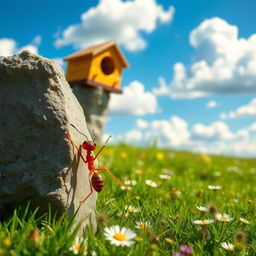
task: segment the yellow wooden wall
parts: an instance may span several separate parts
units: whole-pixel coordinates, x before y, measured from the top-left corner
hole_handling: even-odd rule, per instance
[[[108,49],[93,57],[91,64],[90,70],[89,74],[88,79],[107,85],[114,88],[118,88],[120,87],[121,77],[121,71],[122,67],[120,64],[120,60],[118,57],[116,50],[112,47]],[[115,69],[113,73],[108,75],[102,72],[101,67],[101,62],[104,57],[111,57],[115,64]]]
[[[75,60],[71,60],[68,64],[67,68],[66,77],[67,81],[71,82],[72,81],[76,81],[86,79],[88,78],[89,71],[90,69],[90,65],[91,61],[89,56]]]

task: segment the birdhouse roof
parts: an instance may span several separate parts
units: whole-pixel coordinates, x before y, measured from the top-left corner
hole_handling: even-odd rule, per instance
[[[115,48],[120,59],[123,64],[123,66],[127,68],[129,65],[125,58],[120,49],[114,40],[91,46],[82,50],[76,52],[64,58],[65,61],[69,61],[75,59],[89,55],[90,55],[94,56],[103,51],[113,46]]]

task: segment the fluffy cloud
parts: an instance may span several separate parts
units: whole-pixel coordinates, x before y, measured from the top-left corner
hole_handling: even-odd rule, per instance
[[[141,121],[137,120],[136,123],[137,129],[134,129],[120,136],[121,139],[128,143],[136,143],[140,145],[150,145],[156,138],[159,147],[170,147],[178,149],[185,149],[200,153],[219,154],[233,155],[237,156],[256,157],[256,123],[254,123],[249,126],[235,132],[231,131],[227,124],[221,121],[215,122],[209,125],[198,123],[190,127],[188,125],[186,121],[177,116],[173,116],[166,120],[157,120],[150,122],[148,122],[146,127],[140,125]]]
[[[29,50],[31,53],[38,54],[38,47],[41,43],[41,38],[42,37],[38,36],[34,38],[30,44],[20,47],[18,47],[18,43],[14,40],[13,39],[5,38],[0,39],[0,56],[10,56],[18,53],[24,50]]]
[[[55,46],[60,47],[72,44],[75,48],[80,49],[93,44],[101,43],[108,40],[116,40],[128,50],[133,51],[141,50],[145,48],[147,44],[143,37],[141,32],[150,33],[154,31],[159,23],[167,23],[172,20],[174,13],[174,9],[171,5],[165,12],[162,5],[157,4],[156,0],[135,0],[131,1],[111,0],[100,0],[98,6],[90,8],[90,9],[81,15],[81,23],[69,26],[63,32],[60,38],[56,39]]]
[[[225,95],[230,94],[239,94],[256,92],[256,50],[255,46],[256,42],[256,34],[251,35],[249,38],[238,38],[238,27],[228,24],[225,20],[218,18],[212,18],[204,21],[196,28],[191,32],[189,38],[191,46],[196,50],[193,57],[193,63],[187,67],[182,63],[176,63],[173,68],[174,72],[173,80],[169,86],[162,78],[159,88],[156,88],[154,92],[159,95],[167,94],[173,98],[194,98],[212,95],[221,94]]]
[[[136,124],[137,128],[142,129],[144,129],[148,127],[149,126],[148,122],[144,121],[146,120],[141,119],[137,119],[136,122]]]
[[[172,116],[169,120],[157,120],[147,123],[147,127],[144,128],[142,133],[140,126],[136,131],[136,129],[124,134],[123,138],[126,142],[130,142],[129,138],[133,137],[133,142],[137,141],[136,142],[140,144],[150,145],[157,138],[157,142],[160,147],[168,147],[172,146],[174,147],[178,147],[186,143],[189,139],[189,135],[188,126],[186,121],[176,116]],[[137,128],[138,126],[138,119],[137,121]],[[137,140],[134,139],[137,138]]]
[[[241,106],[235,110],[227,113],[221,113],[220,118],[223,119],[231,119],[247,117],[256,117],[256,98],[255,98],[251,100],[247,105]]]
[[[215,101],[209,101],[206,105],[207,108],[214,108],[218,106],[219,104]]]
[[[126,87],[124,87],[122,95],[112,94],[111,96],[109,108],[111,114],[129,115],[142,116],[148,114],[153,114],[157,112],[157,101],[156,97],[153,93],[144,91],[144,85],[141,83],[137,81],[133,81]]]

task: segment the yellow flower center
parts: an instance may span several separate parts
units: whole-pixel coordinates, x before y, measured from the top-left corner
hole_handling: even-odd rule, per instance
[[[201,220],[200,223],[203,224],[203,225],[209,223],[205,220]]]
[[[113,235],[113,238],[119,241],[125,241],[126,240],[126,236],[125,235],[120,233],[117,233]]]
[[[224,221],[227,221],[229,219],[227,217],[223,216],[221,216],[220,219]]]
[[[135,209],[134,208],[130,208],[129,207],[128,212],[135,212]]]
[[[76,244],[75,247],[75,248],[76,251],[80,251],[80,247],[81,249],[80,244]]]
[[[140,225],[139,225],[141,229],[144,229],[145,228],[145,224],[144,223],[140,223]]]
[[[11,240],[8,238],[4,238],[2,241],[2,243],[6,246],[10,246],[11,244]]]
[[[74,246],[76,251],[79,252],[83,252],[83,253],[87,252],[87,248],[82,248],[80,244],[77,244]]]

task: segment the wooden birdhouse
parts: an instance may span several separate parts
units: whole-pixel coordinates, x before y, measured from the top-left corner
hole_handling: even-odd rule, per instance
[[[72,87],[77,85],[84,86],[101,87],[108,92],[121,93],[123,92],[120,88],[122,68],[128,68],[128,64],[125,58],[121,52],[115,41],[109,41],[104,43],[92,46],[74,53],[63,59],[68,62],[66,78],[70,85]]]

